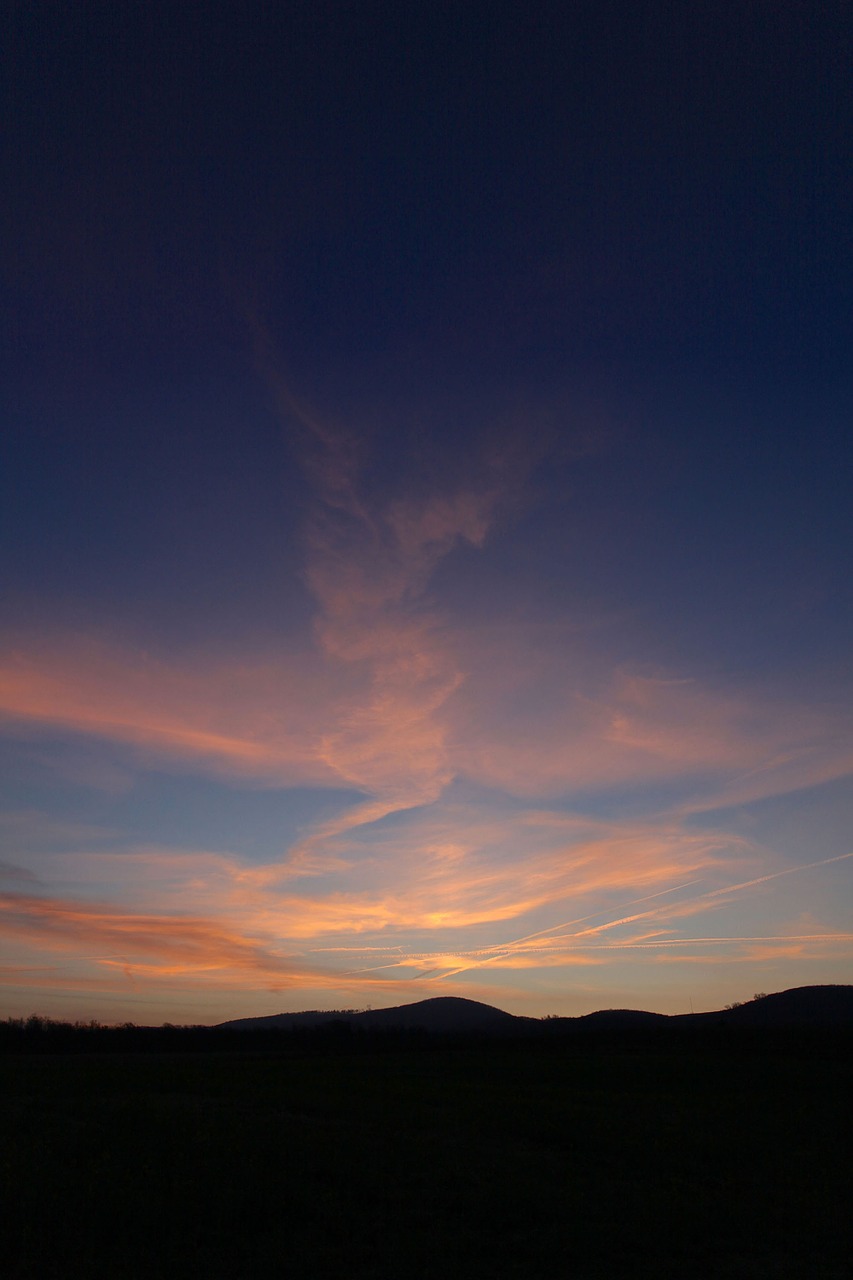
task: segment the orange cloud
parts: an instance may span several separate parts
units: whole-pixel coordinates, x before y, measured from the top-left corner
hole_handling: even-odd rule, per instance
[[[334,993],[333,1004],[344,994],[381,993],[392,1001],[420,998],[418,981],[367,974],[356,977],[310,964],[274,948],[271,942],[248,937],[218,921],[180,914],[129,912],[103,905],[4,893],[0,898],[0,937],[13,938],[18,949],[32,949],[35,962],[0,965],[0,984],[11,991],[16,988],[79,991],[147,991],[151,994],[210,989],[223,992],[292,991]],[[62,952],[62,966],[44,964],[43,952]],[[486,994],[470,987],[471,995]]]
[[[522,969],[563,968],[585,963],[604,963],[609,953],[648,951],[659,957],[669,949],[727,949],[733,958],[749,953],[753,943],[766,955],[805,954],[804,948],[850,946],[853,934],[826,928],[807,933],[790,929],[776,935],[744,936],[734,934],[693,937],[674,936],[672,923],[726,907],[737,895],[785,877],[812,871],[853,857],[851,853],[816,862],[790,867],[745,881],[679,897],[672,896],[692,887],[688,884],[676,884],[609,909],[599,905],[592,915],[577,917],[524,936],[471,948],[415,951],[404,947],[349,947],[341,950],[363,955],[368,962],[360,972],[394,968],[422,970],[426,974],[448,977],[485,966],[497,969]],[[654,901],[654,907],[625,914],[625,907]],[[653,920],[671,927],[649,929]],[[588,922],[597,916],[608,917],[593,925]],[[626,867],[624,884],[630,883],[630,874]],[[611,937],[614,930],[622,936]]]
[[[323,725],[316,722],[317,692],[324,685],[312,660],[301,660],[290,667],[286,663],[216,664],[197,660],[183,666],[169,665],[140,654],[118,650],[93,639],[67,637],[51,646],[31,645],[28,652],[8,651],[0,658],[0,714],[22,721],[97,735],[176,758],[192,758],[239,775],[285,783],[334,782],[334,775],[322,761],[318,738]]]
[[[443,983],[485,969],[501,972],[545,971],[611,963],[631,954],[686,962],[813,958],[850,952],[853,933],[821,927],[752,935],[722,932],[685,936],[674,931],[675,923],[727,905],[736,895],[762,888],[766,883],[852,857],[848,854],[696,892],[694,885],[673,879],[692,869],[721,870],[713,840],[678,842],[678,831],[663,832],[657,843],[651,828],[643,834],[613,831],[569,848],[541,853],[532,859],[530,884],[513,883],[513,867],[498,868],[478,861],[465,841],[439,847],[418,875],[410,865],[394,890],[346,892],[309,896],[271,893],[254,885],[250,869],[219,859],[220,896],[210,893],[207,916],[180,907],[193,881],[172,885],[173,912],[131,910],[118,906],[22,893],[0,894],[0,935],[14,941],[18,955],[29,948],[36,962],[7,977],[11,985],[39,985],[44,953],[60,952],[72,988],[75,971],[85,980],[114,972],[116,981],[146,986],[171,982],[229,990],[382,990],[396,999],[417,997],[417,982]],[[547,906],[552,916],[561,902],[576,906],[575,915],[521,936],[495,937],[495,927]],[[170,873],[192,870],[192,857],[170,858],[168,852],[141,851],[141,863],[163,862]],[[466,931],[488,927],[492,940],[459,945]],[[652,889],[628,901],[611,901],[614,892],[634,886]],[[413,935],[428,944],[413,948]]]
[[[462,539],[479,546],[488,529],[497,491],[466,491],[373,511],[358,494],[357,471],[343,435],[311,427],[327,456],[318,505],[308,533],[306,578],[318,604],[314,651],[219,663],[195,656],[172,664],[86,637],[62,637],[49,644],[27,644],[0,654],[0,714],[36,726],[55,726],[102,737],[225,772],[282,785],[348,785],[366,792],[373,800],[352,817],[355,824],[437,798],[452,777],[443,710],[464,679],[439,618],[424,604],[423,595],[434,566]]]
[[[847,715],[825,708],[811,709],[782,697],[764,697],[705,688],[696,680],[642,676],[608,666],[585,649],[588,639],[531,625],[456,638],[467,677],[449,709],[454,768],[466,777],[521,797],[555,796],[652,784],[677,785],[684,798],[680,811],[703,811],[808,786],[853,772],[853,744]]]
[[[336,483],[312,522],[308,539],[307,581],[320,609],[316,629],[321,649],[330,661],[360,673],[358,687],[339,710],[334,729],[322,737],[322,759],[349,782],[386,801],[385,814],[437,799],[454,774],[449,759],[443,709],[464,678],[437,616],[422,601],[430,576],[438,563],[460,541],[483,544],[499,490],[463,490],[421,501],[397,501],[386,510],[367,508],[351,474],[345,490]],[[340,469],[331,458],[331,475],[338,478]]]
[[[473,634],[453,625],[427,593],[435,568],[459,544],[483,547],[511,485],[494,468],[454,491],[380,505],[364,495],[355,442],[297,410],[314,446],[318,496],[306,535],[306,580],[318,607],[311,650],[221,661],[197,655],[170,663],[81,637],[0,655],[0,711],[20,723],[92,734],[223,774],[274,785],[349,786],[363,795],[347,812],[319,825],[274,863],[256,868],[236,854],[148,849],[75,854],[77,883],[137,902],[134,911],[32,896],[6,896],[3,925],[30,946],[95,952],[94,964],[151,982],[179,975],[229,984],[312,985],[410,980],[378,977],[380,969],[438,981],[483,967],[511,970],[599,963],[630,949],[661,955],[700,942],[673,936],[676,923],[718,908],[783,871],[697,892],[699,876],[718,882],[733,855],[760,870],[757,850],[728,833],[691,830],[686,815],[840,775],[853,764],[849,732],[832,713],[702,686],[699,682],[611,669],[591,637],[524,622]],[[541,807],[541,798],[653,785],[678,788],[669,813],[643,822],[604,822],[544,809],[448,804],[446,790],[455,779],[484,785]],[[346,939],[366,966],[334,975],[305,956],[332,956]],[[167,894],[176,914],[139,911]],[[794,945],[768,936],[760,945]]]
[[[103,963],[118,959],[123,963],[141,955],[157,955],[161,964],[167,961],[177,970],[232,969],[281,974],[287,971],[288,960],[222,924],[192,916],[123,911],[113,907],[28,895],[0,894],[0,927],[5,935],[16,935],[28,942],[57,949],[77,949],[81,945],[99,951],[95,959]]]
[[[507,815],[499,820],[453,805],[442,811],[432,807],[409,816],[401,823],[369,832],[352,828],[328,839],[325,846],[261,868],[229,854],[153,848],[82,850],[70,861],[48,852],[39,856],[38,867],[47,885],[57,873],[91,892],[157,904],[165,897],[190,919],[200,908],[245,937],[275,937],[298,947],[348,935],[364,939],[480,928],[518,920],[537,910],[558,911],[561,902],[596,909],[617,894],[660,891],[721,867],[732,845],[728,836],[683,831],[674,823],[631,828],[545,813]]]

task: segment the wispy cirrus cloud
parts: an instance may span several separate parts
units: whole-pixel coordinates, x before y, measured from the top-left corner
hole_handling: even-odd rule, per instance
[[[467,777],[522,797],[570,795],[663,784],[678,787],[681,812],[702,811],[783,793],[847,775],[853,770],[853,741],[846,709],[806,705],[788,695],[709,687],[697,679],[645,675],[592,658],[591,639],[564,634],[551,639],[546,628],[529,627],[530,662],[524,662],[525,638],[513,627],[510,642],[477,634],[474,640],[482,661],[469,663],[469,678],[452,707],[454,754]]]
[[[651,959],[712,957],[713,962],[845,954],[853,943],[853,934],[804,919],[785,929],[758,933],[708,929],[705,920],[747,894],[763,891],[766,885],[846,861],[850,853],[737,880],[730,873],[747,855],[760,862],[760,851],[741,845],[734,863],[724,837],[649,825],[642,834],[625,825],[602,823],[586,831],[564,815],[539,812],[510,823],[514,840],[531,827],[547,845],[523,861],[490,861],[484,854],[490,842],[482,819],[454,844],[440,843],[440,824],[433,824],[433,840],[412,837],[407,856],[378,870],[375,885],[330,886],[327,874],[314,884],[272,886],[256,878],[253,868],[232,857],[155,849],[125,850],[119,860],[126,894],[147,889],[156,904],[167,885],[171,910],[107,903],[90,897],[109,868],[110,855],[98,850],[79,861],[86,899],[52,896],[46,886],[21,886],[0,896],[0,937],[36,957],[59,952],[68,972],[113,974],[115,982],[213,984],[224,990],[382,991],[396,998],[416,997],[418,982],[439,983],[439,989],[483,994],[476,975],[577,969],[619,963],[631,954]],[[341,837],[342,844],[368,838],[358,827]],[[345,879],[348,859],[342,855],[338,869]],[[535,926],[544,910],[547,924]],[[461,814],[451,825],[459,833]]]
[[[430,575],[459,542],[482,546],[507,483],[493,466],[478,482],[445,493],[379,500],[361,494],[357,442],[298,409],[299,419],[310,426],[315,493],[305,531],[305,579],[318,607],[312,634],[300,650],[216,659],[196,654],[165,660],[95,636],[13,637],[0,651],[0,714],[22,725],[69,730],[127,744],[144,753],[189,761],[201,768],[280,785],[346,785],[364,791],[369,800],[350,819],[357,823],[436,798],[453,776],[443,711],[464,678],[441,614],[426,597]]]
[[[31,870],[5,861],[0,861],[0,883],[4,882],[9,883],[26,883],[33,884],[37,882],[38,878]]]
[[[388,938],[394,946],[411,933],[424,938],[515,922],[541,911],[558,912],[562,904],[596,904],[631,890],[653,892],[697,875],[719,873],[732,853],[732,838],[715,833],[686,831],[671,824],[648,825],[643,829],[585,821],[547,812],[508,814],[501,820],[453,805],[440,814],[431,808],[407,815],[382,832],[352,827],[332,841],[323,860],[254,865],[237,856],[210,851],[145,847],[78,849],[70,861],[61,853],[46,851],[37,863],[46,887],[60,878],[77,893],[136,903],[135,910],[167,900],[189,916],[199,912],[247,935],[276,937],[295,951],[336,938]],[[744,841],[734,842],[741,853]]]
[[[516,484],[504,463],[488,463],[438,490],[414,482],[390,495],[367,483],[359,441],[296,408],[308,436],[313,490],[304,525],[305,581],[317,608],[310,632],[278,650],[153,656],[102,637],[55,635],[0,645],[0,710],[17,729],[81,734],[132,749],[141,763],[196,771],[252,786],[342,788],[358,793],[344,812],[309,825],[294,843],[260,864],[241,851],[110,843],[104,832],[63,836],[10,863],[40,877],[3,899],[0,930],[29,949],[62,952],[91,977],[91,965],[140,982],[217,980],[224,987],[353,989],[366,982],[398,993],[426,980],[473,993],[477,974],[601,966],[629,955],[746,954],[743,948],[847,946],[846,933],[754,927],[741,935],[707,919],[783,872],[770,848],[709,823],[714,810],[838,777],[853,765],[850,734],[839,708],[614,663],[592,630],[519,616],[476,629],[437,596],[438,567],[459,548],[487,553]]]
[[[321,468],[320,501],[308,530],[306,579],[319,608],[315,631],[322,651],[329,661],[358,674],[356,691],[341,708],[333,731],[323,737],[322,756],[343,778],[374,796],[374,802],[352,818],[356,823],[436,799],[455,774],[448,749],[444,707],[465,678],[438,612],[424,596],[436,565],[461,541],[481,547],[490,528],[503,487],[496,475],[487,475],[480,484],[437,495],[370,504],[359,492],[347,451],[336,439],[324,442],[326,462]]]
[[[717,912],[747,892],[786,877],[808,873],[853,858],[853,854],[848,853],[696,892],[703,880],[675,884],[620,904],[616,903],[524,935],[472,947],[407,950],[399,947],[345,948],[353,958],[362,957],[357,973],[396,969],[421,971],[425,977],[446,979],[478,969],[569,969],[575,965],[604,964],[622,952],[652,952],[663,958],[672,949],[685,956],[712,953],[733,960],[755,957],[814,956],[853,952],[853,933],[807,921],[808,933],[800,921],[779,934],[683,934],[680,923]],[[601,901],[597,888],[591,886],[590,902]],[[631,883],[627,867],[623,885]],[[638,905],[642,910],[625,910]]]
[[[600,673],[598,694],[591,694],[589,674],[573,682],[571,649],[564,654],[563,670],[552,653],[547,699],[528,679],[524,634],[495,667],[486,643],[478,659],[436,612],[396,603],[364,608],[344,591],[345,601],[333,594],[318,623],[322,635],[333,637],[322,653],[264,658],[156,660],[98,639],[64,637],[0,651],[0,712],[10,725],[87,734],[132,747],[145,758],[181,759],[200,769],[270,785],[352,786],[369,796],[356,821],[370,821],[402,807],[434,801],[454,777],[466,777],[517,796],[534,798],[661,783],[681,786],[680,811],[696,813],[771,796],[844,776],[853,769],[853,746],[843,709],[813,710],[787,700],[716,692],[691,681]]]
[[[63,636],[9,645],[0,658],[0,713],[11,722],[98,736],[165,758],[193,760],[215,771],[288,785],[333,780],[319,752],[317,710],[329,709],[318,691],[326,686],[310,657],[296,660],[213,662],[197,655],[183,663],[152,658],[145,654],[89,636]]]
[[[98,961],[124,962],[140,956],[156,956],[160,962],[190,969],[229,968],[265,972],[285,972],[285,960],[262,945],[218,923],[183,913],[150,913],[121,909],[94,903],[30,895],[5,893],[0,896],[0,920],[4,936],[15,935],[26,941],[59,948],[99,947]]]

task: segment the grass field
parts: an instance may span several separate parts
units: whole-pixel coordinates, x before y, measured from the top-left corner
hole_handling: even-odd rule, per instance
[[[248,1054],[12,1055],[0,1058],[2,1197],[2,1274],[7,1277],[306,1277],[525,1277],[847,1277],[853,1275],[853,1066],[847,1054],[715,1049],[507,1044],[489,1047]]]

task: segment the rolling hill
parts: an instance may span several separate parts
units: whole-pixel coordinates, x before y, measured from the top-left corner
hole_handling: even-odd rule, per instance
[[[338,1023],[346,1023],[362,1029],[376,1030],[387,1029],[419,1030],[441,1032],[503,1031],[533,1023],[536,1019],[520,1018],[484,1003],[456,997],[437,997],[410,1004],[384,1009],[356,1011],[312,1011],[233,1020],[219,1025],[224,1029],[254,1030],[279,1028],[292,1030]]]
[[[385,1009],[312,1011],[236,1019],[218,1025],[221,1030],[296,1030],[343,1024],[362,1030],[400,1030],[445,1033],[483,1033],[491,1035],[529,1033],[541,1027],[552,1031],[578,1032],[652,1030],[677,1027],[730,1026],[734,1028],[792,1028],[853,1026],[853,985],[804,986],[768,995],[719,1011],[673,1015],[628,1009],[601,1010],[577,1017],[539,1019],[514,1015],[484,1003],[457,997],[439,997]]]

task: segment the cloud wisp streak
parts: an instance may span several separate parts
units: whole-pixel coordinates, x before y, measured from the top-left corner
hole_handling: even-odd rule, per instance
[[[672,829],[661,832],[657,844],[650,828],[640,841],[625,830],[599,831],[596,838],[535,855],[524,865],[531,882],[519,885],[519,862],[497,867],[477,857],[476,844],[485,834],[473,828],[469,848],[440,849],[425,868],[413,857],[398,868],[396,882],[380,869],[376,889],[331,890],[326,869],[312,890],[308,879],[297,894],[257,880],[251,867],[222,856],[163,850],[128,851],[120,859],[126,893],[148,889],[156,903],[159,885],[167,884],[175,908],[171,912],[50,896],[45,885],[18,885],[0,898],[0,935],[33,954],[35,970],[39,954],[60,952],[69,971],[79,971],[83,986],[96,972],[111,971],[118,981],[218,984],[224,990],[319,990],[338,993],[368,988],[415,995],[418,982],[446,983],[482,969],[517,974],[600,965],[629,952],[699,957],[709,948],[732,959],[817,955],[850,946],[851,934],[837,928],[681,934],[679,923],[721,909],[763,885],[840,863],[853,857],[847,853],[691,893],[704,876],[724,871],[719,837],[687,835],[680,846]],[[513,938],[471,943],[475,934],[568,902],[587,902],[589,910]],[[110,855],[99,850],[76,863],[93,869],[90,892],[109,869]],[[663,886],[605,906],[598,903],[631,886]],[[423,831],[412,838],[412,852],[426,844]],[[336,872],[347,875],[346,858]]]
[[[49,851],[9,859],[14,892],[3,899],[0,930],[34,952],[61,950],[89,982],[106,968],[135,981],[219,982],[224,989],[357,990],[360,983],[396,991],[462,979],[476,971],[523,973],[604,965],[621,952],[663,953],[709,948],[846,946],[844,928],[786,933],[776,925],[681,936],[682,923],[729,907],[753,888],[851,855],[780,869],[771,849],[726,829],[701,829],[694,820],[732,803],[777,795],[845,774],[853,754],[839,711],[702,685],[701,681],[612,665],[580,627],[568,634],[524,618],[489,635],[471,628],[433,592],[437,571],[460,547],[486,554],[516,482],[503,464],[484,464],[479,475],[438,491],[400,484],[391,496],[369,488],[359,441],[298,407],[281,384],[280,401],[306,432],[314,496],[304,527],[304,579],[317,608],[310,634],[274,652],[155,657],[101,637],[12,638],[0,651],[0,711],[17,732],[89,735],[134,752],[135,767],[195,771],[232,785],[347,791],[353,796],[342,812],[316,820],[272,856],[254,862],[238,851],[135,844],[117,851],[104,833],[82,848],[84,823],[66,862]],[[656,787],[669,793],[652,816],[630,816],[637,799]],[[733,864],[763,873],[729,884]],[[68,886],[93,900],[73,901]],[[160,909],[165,893],[175,913]]]
[[[502,968],[524,968],[591,963],[596,951],[644,950],[699,945],[729,946],[734,950],[751,943],[818,943],[822,945],[853,942],[853,933],[826,929],[818,933],[801,933],[688,937],[673,938],[669,928],[650,936],[634,933],[616,941],[601,941],[599,936],[611,930],[654,921],[667,925],[679,919],[690,918],[727,903],[740,893],[788,876],[805,873],[850,859],[853,853],[846,853],[815,862],[798,865],[680,899],[674,903],[659,904],[649,910],[622,915],[623,908],[662,898],[690,887],[694,882],[674,886],[630,901],[610,910],[611,919],[580,929],[571,928],[605,912],[596,912],[511,940],[472,949],[453,951],[386,952],[387,962],[369,965],[350,972],[372,972],[380,969],[413,967],[425,970],[424,976],[448,978],[487,965]]]

